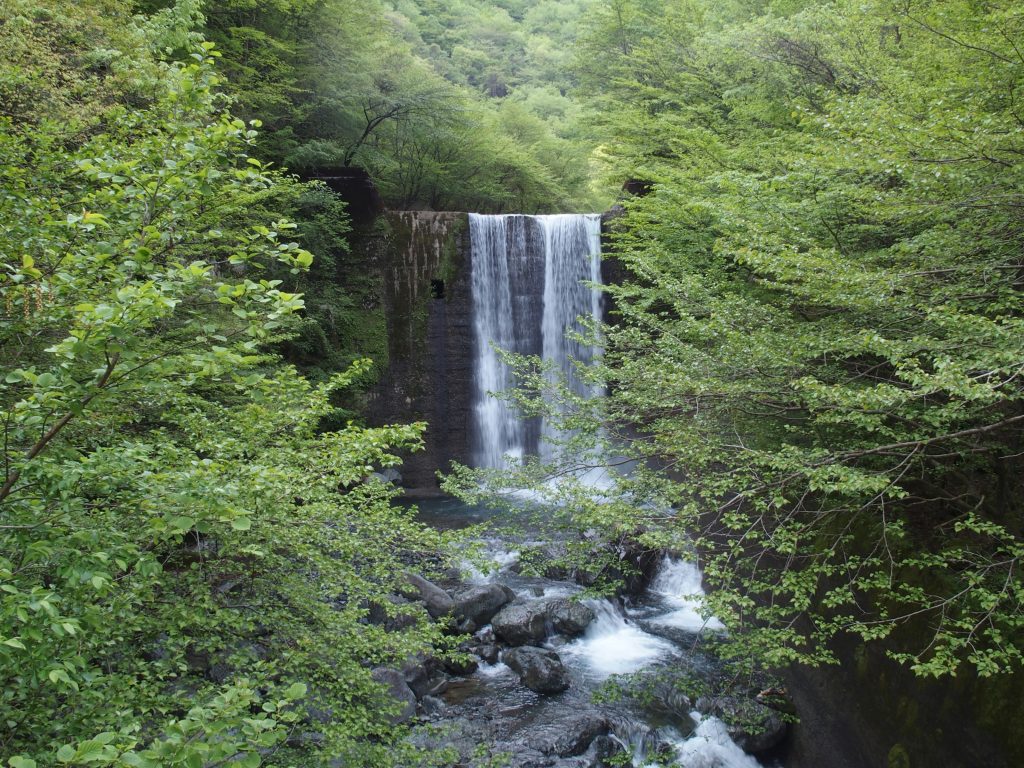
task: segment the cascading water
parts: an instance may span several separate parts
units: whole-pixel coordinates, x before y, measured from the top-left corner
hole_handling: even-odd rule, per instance
[[[577,733],[581,717],[598,723],[608,732],[607,741],[630,749],[632,766],[660,765],[674,753],[676,764],[688,768],[761,768],[732,740],[724,723],[709,714],[695,711],[689,697],[671,685],[660,687],[657,708],[650,702],[595,708],[591,696],[614,675],[637,675],[657,686],[660,675],[672,682],[677,671],[714,675],[714,663],[693,651],[696,635],[726,631],[717,618],[701,616],[702,579],[698,564],[666,557],[646,594],[634,601],[585,600],[593,619],[579,637],[548,638],[545,643],[564,663],[572,682],[568,690],[547,698],[525,689],[511,667],[492,656],[476,676],[446,691],[444,721],[468,748],[491,742],[526,765],[572,766],[605,764],[592,733],[577,746],[566,741],[566,733]],[[590,286],[600,284],[600,221],[597,215],[472,215],[470,221],[474,341],[473,462],[477,467],[502,468],[512,459],[535,454],[548,461],[559,436],[548,420],[526,418],[498,394],[512,390],[516,380],[498,350],[540,357],[577,397],[593,394],[575,369],[592,363],[597,351],[583,340],[582,318],[601,318],[600,292]],[[482,542],[498,571],[470,571],[470,582],[478,586],[498,579],[525,607],[541,600],[582,597],[578,584],[521,575],[511,565],[520,555],[501,540]],[[492,626],[479,628],[476,639],[488,645],[497,642]],[[599,495],[607,479],[576,477]],[[584,748],[595,760],[580,756]]]
[[[597,285],[601,283],[600,262],[600,220],[599,216],[555,215],[538,217],[544,234],[545,256],[544,308],[542,322],[543,359],[553,364],[554,370],[564,375],[574,394],[584,396],[591,394],[583,381],[575,374],[574,361],[585,366],[593,360],[595,352],[594,346],[581,342],[574,332],[579,330],[578,318],[588,316],[596,321],[601,318],[601,293],[587,284]],[[551,459],[552,439],[558,435],[549,420],[543,420],[539,453],[544,460]]]
[[[722,631],[726,628],[716,616],[706,617],[702,615],[700,598],[704,596],[702,584],[702,574],[697,563],[689,560],[676,560],[666,557],[656,577],[649,588],[652,594],[661,598],[662,603],[672,610],[657,619],[657,623],[693,632],[710,631]]]
[[[669,641],[643,631],[634,622],[629,622],[613,604],[606,600],[591,600],[586,603],[593,611],[596,618],[582,638],[564,647],[561,654],[566,658],[577,659],[584,665],[587,675],[601,682],[609,676],[634,673],[658,660],[671,656],[675,650]]]
[[[504,467],[507,456],[517,458],[530,454],[550,458],[547,440],[555,435],[552,425],[545,420],[523,419],[513,406],[492,394],[508,391],[514,386],[514,375],[501,359],[498,350],[539,356],[564,377],[575,394],[587,395],[587,387],[574,373],[574,361],[586,365],[594,358],[594,348],[577,340],[578,317],[600,318],[600,293],[585,282],[600,283],[600,218],[596,215],[565,214],[544,216],[470,214],[472,288],[475,348],[474,356],[473,449],[474,463],[481,467]]]

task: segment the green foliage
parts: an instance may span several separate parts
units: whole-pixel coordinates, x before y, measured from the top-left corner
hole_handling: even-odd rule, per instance
[[[321,380],[336,372],[344,370],[356,360],[365,357],[374,361],[376,370],[387,363],[389,355],[386,324],[378,282],[362,260],[367,256],[347,244],[351,231],[344,203],[321,182],[312,181],[301,184],[288,184],[284,195],[278,195],[281,205],[296,222],[295,233],[304,247],[317,255],[310,268],[292,276],[289,271],[278,269],[275,274],[290,288],[303,294],[306,306],[302,320],[281,347],[283,356],[314,380]],[[366,375],[359,384],[371,379],[373,375]]]
[[[536,71],[532,54],[526,72],[507,82],[504,73],[516,69],[533,42],[541,39],[542,20],[516,22],[504,9],[482,4],[401,3],[390,9],[375,2],[353,4],[339,0],[274,3],[255,8],[246,0],[206,4],[206,32],[224,54],[224,66],[239,115],[259,117],[269,129],[259,141],[259,155],[302,172],[356,164],[369,170],[390,208],[448,210],[552,210],[591,205],[586,150],[574,121],[580,112],[564,94],[568,86],[563,68],[556,62],[544,73]],[[530,105],[534,86],[547,87],[547,106],[531,114],[530,136],[522,135],[523,116],[487,96],[509,91],[518,105]],[[569,41],[586,3],[563,8],[558,62],[564,62]]]
[[[364,360],[314,386],[269,351],[293,335],[304,298],[281,281],[297,282],[314,264],[313,254],[288,239],[298,232],[281,212],[300,205],[341,217],[332,197],[275,173],[251,155],[258,134],[224,109],[213,45],[197,43],[183,62],[162,62],[150,51],[176,41],[191,46],[188,3],[137,20],[113,3],[104,19],[92,8],[61,3],[17,3],[18,17],[40,23],[0,25],[0,46],[19,55],[0,66],[3,106],[0,122],[0,408],[4,459],[0,489],[0,760],[14,768],[36,765],[196,766],[319,763],[322,753],[354,765],[383,765],[415,759],[394,743],[401,731],[389,724],[395,705],[371,678],[370,666],[395,664],[444,642],[423,611],[412,606],[410,628],[393,632],[366,620],[372,605],[386,606],[408,567],[444,543],[390,505],[391,487],[362,481],[373,469],[398,462],[391,450],[418,446],[422,424],[369,430],[348,424],[324,433],[318,426],[336,416],[330,397],[369,369]],[[73,63],[95,59],[98,45],[113,66],[68,77]],[[27,84],[52,83],[34,111],[25,100]]]
[[[719,26],[697,5],[667,5],[615,59],[619,102],[630,138],[608,145],[613,168],[657,182],[655,193],[634,203],[616,245],[637,279],[613,292],[624,323],[611,331],[606,359],[612,420],[642,424],[641,451],[674,461],[688,480],[659,487],[683,524],[699,528],[710,580],[719,586],[711,605],[778,664],[792,658],[829,659],[828,637],[850,631],[868,640],[888,637],[893,654],[922,674],[952,674],[965,662],[984,676],[1018,667],[1021,654],[1020,499],[1017,449],[1021,416],[1019,270],[1022,124],[1013,97],[1024,71],[1019,51],[1024,19],[1011,3],[977,7],[952,1],[928,4],[837,4]],[[623,123],[614,122],[611,135],[624,138]]]
[[[573,463],[592,461],[594,443],[644,463],[612,493],[594,499],[586,487],[549,492],[565,509],[579,509],[580,525],[608,536],[644,527],[646,543],[674,546],[693,535],[714,591],[708,606],[736,632],[732,652],[776,664],[835,661],[829,640],[845,633],[884,643],[890,654],[923,675],[1004,673],[1019,668],[1024,644],[1020,441],[1024,415],[1021,275],[1024,127],[1017,96],[1024,82],[1024,17],[1015,3],[907,2],[754,4],[734,11],[707,2],[608,3],[583,41],[579,63],[583,84],[606,86],[593,98],[605,137],[600,153],[610,178],[648,181],[651,194],[629,201],[612,246],[632,276],[609,290],[617,311],[595,379],[608,388],[609,397],[589,404],[559,393],[578,432],[566,444]],[[526,387],[541,388],[547,379],[523,360]],[[517,397],[534,412],[546,405],[528,392]]]

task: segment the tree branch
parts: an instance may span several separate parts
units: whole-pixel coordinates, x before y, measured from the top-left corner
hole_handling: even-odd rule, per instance
[[[47,446],[64,428],[74,416],[74,411],[69,411],[50,428],[26,453],[24,457],[24,461],[30,461],[40,454]],[[79,400],[79,408],[84,408],[101,391],[105,388],[119,360],[120,354],[116,353],[108,358],[107,365],[95,385],[95,390]],[[11,493],[21,474],[20,470],[16,468],[8,472],[6,481],[0,491],[0,502],[4,501]]]

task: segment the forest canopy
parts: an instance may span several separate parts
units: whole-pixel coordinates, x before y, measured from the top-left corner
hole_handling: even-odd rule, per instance
[[[255,156],[256,128],[228,112],[215,46],[197,35],[190,5],[136,17],[128,4],[5,1],[0,32],[0,221],[3,468],[0,511],[0,756],[13,768],[41,765],[181,766],[304,762],[320,749],[356,765],[389,764],[403,753],[393,718],[396,705],[372,676],[373,667],[449,646],[421,607],[408,607],[400,632],[366,621],[370,608],[400,614],[389,598],[404,581],[405,563],[446,550],[440,538],[391,505],[392,486],[364,481],[372,471],[398,462],[392,450],[418,445],[422,424],[370,429],[351,423],[325,431],[335,411],[331,392],[348,386],[369,364],[361,360],[313,385],[273,352],[293,331],[304,300],[284,284],[310,267],[315,256],[293,240],[297,226],[287,218],[303,198],[326,191],[273,170]],[[317,712],[329,712],[312,743],[304,736]]]

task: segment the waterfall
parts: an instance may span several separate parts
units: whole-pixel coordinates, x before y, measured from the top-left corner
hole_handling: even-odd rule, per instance
[[[587,365],[596,354],[593,348],[566,335],[580,330],[578,317],[600,318],[600,293],[582,284],[585,280],[600,284],[600,216],[567,214],[544,216],[470,214],[474,347],[473,457],[477,467],[504,467],[506,456],[540,455],[551,458],[543,437],[554,437],[554,430],[546,420],[524,419],[510,404],[489,394],[507,391],[514,387],[514,377],[495,349],[540,356],[565,376],[574,394],[587,395],[586,385],[573,374],[573,360]]]

